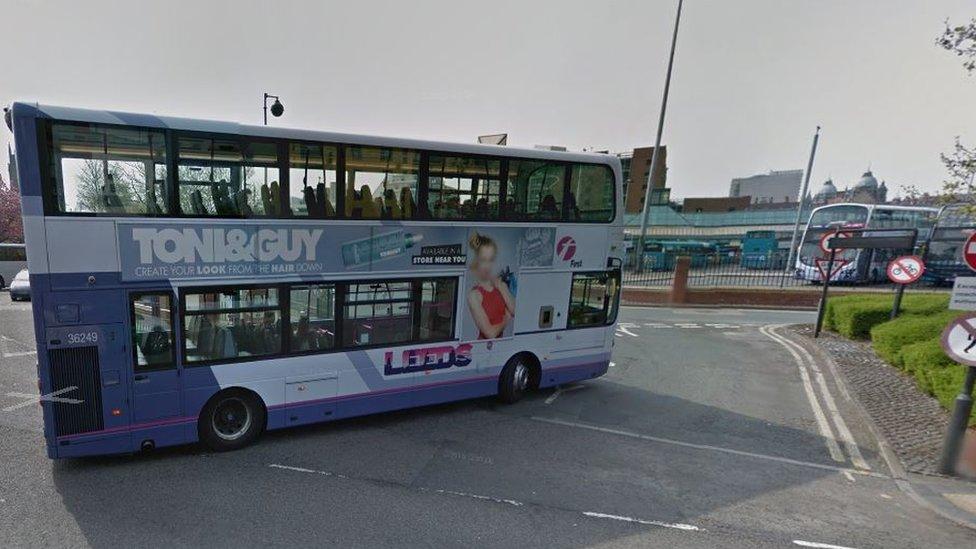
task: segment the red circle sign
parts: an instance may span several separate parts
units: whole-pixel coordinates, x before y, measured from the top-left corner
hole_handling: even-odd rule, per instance
[[[819,244],[820,249],[826,254],[830,254],[831,250],[827,245],[829,240],[836,237],[837,239],[846,238],[850,236],[850,234],[845,232],[826,232],[821,238]],[[845,250],[842,248],[835,248],[835,251],[839,254]]]
[[[901,256],[890,261],[887,267],[887,275],[890,281],[899,284],[909,284],[918,280],[924,272],[925,267],[922,259],[917,256]]]
[[[976,271],[976,231],[970,235],[962,248],[962,252],[963,260],[971,270]]]

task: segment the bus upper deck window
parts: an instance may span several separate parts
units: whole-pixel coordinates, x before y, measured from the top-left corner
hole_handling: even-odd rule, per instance
[[[346,177],[344,195],[346,217],[357,219],[410,219],[418,217],[417,205],[420,165],[420,153],[412,150],[354,146],[346,146],[345,173]]]
[[[154,130],[109,128],[97,125],[55,123],[51,132],[51,177],[47,194],[54,211],[65,213],[90,213],[114,215],[162,215],[168,213],[168,198],[166,182],[166,149],[164,133]]]

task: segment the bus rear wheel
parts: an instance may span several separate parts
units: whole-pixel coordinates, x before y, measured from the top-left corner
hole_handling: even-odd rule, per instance
[[[517,355],[510,359],[502,371],[499,378],[499,397],[501,401],[511,404],[520,400],[528,389],[530,384],[531,370],[524,357]]]
[[[209,401],[202,411],[198,423],[199,436],[204,445],[215,451],[229,451],[244,447],[255,441],[264,429],[266,413],[263,405],[253,393],[241,390],[228,390],[217,394]]]

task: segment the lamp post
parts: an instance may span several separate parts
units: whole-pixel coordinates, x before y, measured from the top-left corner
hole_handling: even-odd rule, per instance
[[[669,91],[676,44],[683,0],[679,0],[675,20],[666,77],[658,123],[655,145],[652,154],[650,167],[648,174],[643,207],[641,227],[637,250],[637,260],[636,271],[643,272],[643,254],[648,222],[653,181],[657,167]]]
[[[279,96],[264,93],[263,112],[264,110],[264,125],[268,125],[268,99],[273,97],[274,102],[271,106],[271,112],[274,117],[281,117],[284,111],[284,106],[280,101]]]

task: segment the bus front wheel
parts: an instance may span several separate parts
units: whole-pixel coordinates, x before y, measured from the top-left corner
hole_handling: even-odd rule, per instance
[[[251,392],[242,390],[226,390],[212,397],[201,413],[198,424],[199,436],[204,445],[215,451],[229,451],[244,447],[255,441],[264,429],[266,414],[265,409],[259,398]]]
[[[511,404],[520,400],[528,389],[530,384],[531,369],[524,356],[516,355],[510,359],[502,371],[499,378],[499,397],[503,402]]]

